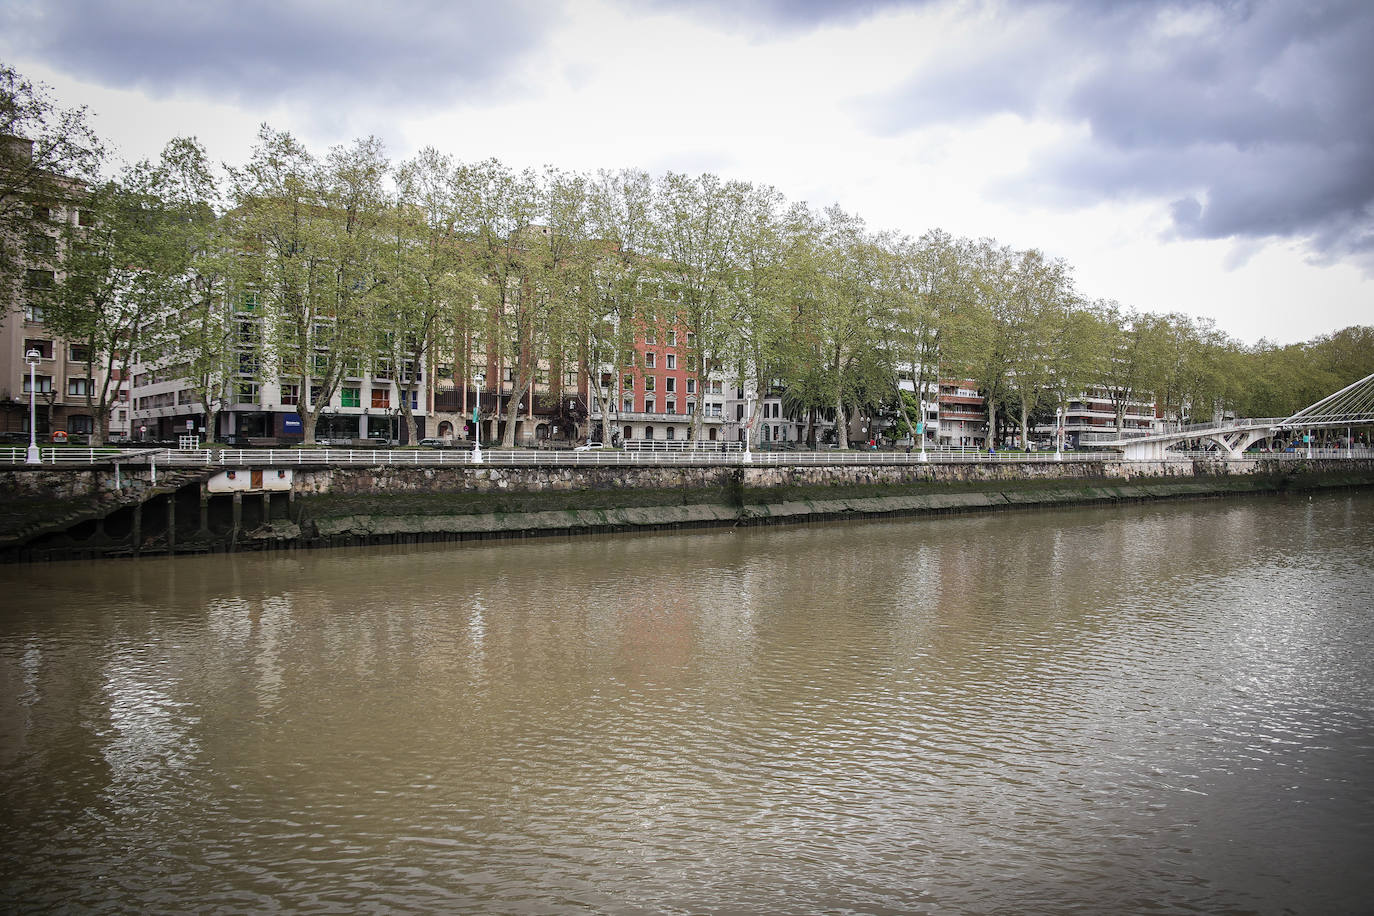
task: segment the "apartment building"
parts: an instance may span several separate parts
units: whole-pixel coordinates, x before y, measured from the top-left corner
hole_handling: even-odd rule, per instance
[[[940,379],[938,387],[937,402],[937,429],[936,440],[941,447],[984,447],[988,438],[988,423],[986,400],[978,391],[975,380]]]
[[[44,295],[56,285],[64,228],[81,224],[82,210],[65,202],[36,200],[24,203],[27,219],[23,220],[25,237],[2,240],[18,258],[18,274],[12,287],[0,291],[4,298],[4,316],[0,331],[0,431],[12,438],[26,438],[29,431],[31,377],[37,437],[46,442],[85,436],[94,431],[93,397],[104,379],[97,373],[93,378],[87,362],[92,362],[84,346],[61,338],[48,323],[43,303]],[[8,156],[26,158],[31,155],[32,142],[18,137],[0,137]],[[119,430],[118,414],[128,408],[112,398],[111,434]],[[32,373],[28,357],[31,352],[37,355]]]
[[[168,441],[190,433],[211,441],[241,440],[254,444],[291,444],[304,440],[303,408],[320,403],[322,386],[314,385],[303,394],[299,377],[285,378],[275,371],[276,361],[265,325],[264,307],[252,292],[233,296],[213,319],[222,322],[228,350],[217,368],[192,369],[191,354],[177,346],[175,333],[160,335],[169,345],[149,349],[132,369],[130,428],[134,441]],[[369,438],[406,443],[409,433],[401,412],[404,398],[416,416],[418,436],[425,437],[427,410],[421,394],[425,387],[425,367],[404,361],[398,367],[387,357],[354,358],[345,366],[343,378],[323,407],[315,430],[316,441],[346,444]],[[206,400],[217,415],[216,429],[207,429]],[[175,325],[180,316],[165,317],[167,325]],[[325,359],[323,347],[315,358]]]
[[[622,441],[685,441],[692,438],[694,418],[700,423],[702,441],[722,441],[726,417],[726,386],[719,374],[702,375],[694,334],[681,324],[666,305],[635,329],[631,364],[615,368],[599,367],[601,385],[614,388],[612,423]],[[587,419],[589,436],[600,436],[603,409],[587,377],[586,402],[589,406]]]
[[[1117,438],[1116,409],[1109,388],[1098,385],[1088,387],[1069,399],[1064,408],[1063,427],[1063,445],[1070,448],[1090,448],[1097,442]],[[1151,431],[1157,419],[1157,410],[1153,398],[1143,395],[1127,398],[1122,429],[1126,432]],[[1053,440],[1055,435],[1054,425],[1050,424],[1033,427],[1034,436],[1043,440]]]

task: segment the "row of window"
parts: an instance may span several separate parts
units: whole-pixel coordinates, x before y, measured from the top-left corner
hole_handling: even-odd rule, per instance
[[[650,345],[657,345],[657,333],[652,327],[645,330],[644,339],[645,344]],[[678,338],[676,329],[668,329],[665,334],[665,344],[668,346],[676,346]],[[692,332],[687,332],[685,336],[686,340],[686,346],[689,348],[695,348],[695,334]]]
[[[23,393],[27,395],[31,391],[42,394],[51,394],[53,390],[53,380],[51,376],[37,375],[33,376],[33,386],[31,387],[29,374],[24,374],[22,388]],[[85,397],[92,393],[94,389],[92,380],[88,378],[68,378],[67,383],[66,395],[77,397]]]
[[[710,417],[722,417],[722,404],[711,402],[702,406],[702,415]],[[657,413],[657,401],[651,397],[645,397],[643,413],[651,414]],[[674,415],[678,413],[676,399],[667,399],[664,403],[664,415]],[[627,413],[634,413],[634,397],[625,397],[622,402],[622,412]],[[688,401],[685,405],[687,416],[691,416],[696,412],[696,401]]]
[[[258,404],[260,395],[260,385],[255,382],[240,382],[235,389],[235,404]],[[339,389],[339,403],[342,408],[358,408],[363,406],[362,388],[358,386],[344,386]],[[368,407],[378,409],[388,409],[392,407],[391,388],[371,388]],[[298,406],[300,402],[300,386],[295,384],[283,384],[279,390],[279,402],[285,406]],[[418,391],[401,392],[402,404],[408,393],[410,410],[419,410]],[[322,395],[321,386],[310,386],[311,404],[318,403]]]
[[[54,342],[49,339],[25,339],[24,344],[25,356],[30,351],[37,351],[41,359],[52,359],[54,354]],[[87,362],[89,358],[89,347],[78,344],[72,344],[67,347],[67,357],[69,361],[83,363]]]
[[[643,381],[643,390],[647,392],[653,392],[657,390],[657,376],[644,376]],[[676,378],[670,376],[663,379],[665,393],[677,393]],[[623,378],[623,390],[632,392],[635,388],[635,376],[627,374]],[[686,381],[686,394],[693,395],[697,393],[698,389],[697,380],[689,377]],[[719,387],[717,383],[715,393],[719,394]]]

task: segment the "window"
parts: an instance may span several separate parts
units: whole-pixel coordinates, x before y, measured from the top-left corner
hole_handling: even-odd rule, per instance
[[[676,390],[676,378],[671,376],[665,377],[665,391],[669,393],[674,393]]]
[[[259,369],[260,364],[257,354],[252,352],[238,352],[238,373],[242,376],[252,376],[257,374]]]
[[[622,411],[626,413],[631,413],[634,409],[634,402],[632,397],[624,397],[622,405]]]
[[[86,227],[94,225],[95,221],[93,214],[87,210],[77,210],[77,222],[79,226]]]
[[[739,421],[743,419],[744,413],[744,406],[737,404],[736,409],[736,420]]]
[[[33,380],[34,382],[34,390],[38,393],[48,394],[52,392],[52,376],[36,375]],[[28,394],[31,390],[29,373],[24,373],[23,378],[22,392]]]
[[[652,440],[654,437],[654,428],[651,426],[646,426],[644,438],[647,440]]]
[[[254,382],[240,382],[236,387],[236,403],[241,404],[256,404],[258,397],[258,384]]]
[[[669,441],[675,439],[676,427],[668,426],[666,432],[666,437]]]
[[[696,344],[695,333],[688,331],[685,337],[687,348],[695,348]]]
[[[374,367],[373,376],[378,379],[389,380],[392,378],[392,364],[390,359],[378,359]]]
[[[656,354],[652,352],[646,352],[644,355],[644,364],[645,368],[656,368]]]
[[[623,428],[623,438],[627,440],[632,439],[632,427],[628,426],[628,425]]]
[[[677,368],[676,361],[676,356],[673,354],[666,354],[666,369],[672,370]]]
[[[86,415],[72,415],[67,418],[68,432],[72,434],[83,435],[89,435],[94,430],[94,422],[93,417]]]
[[[651,392],[656,390],[656,377],[652,376],[644,376],[644,391]]]
[[[360,387],[343,387],[341,390],[341,406],[357,408],[361,406],[360,395]]]
[[[697,383],[696,379],[690,378],[686,380],[686,392],[689,394],[695,394],[697,391]]]
[[[239,305],[240,311],[251,312],[258,310],[259,301],[258,292],[250,290],[243,293]]]
[[[177,405],[191,405],[195,404],[195,392],[190,389],[180,389],[177,393]]]
[[[28,238],[28,252],[34,259],[49,260],[56,256],[56,240],[49,235],[35,233]]]
[[[29,350],[38,350],[41,359],[51,359],[53,352],[53,343],[51,340],[37,339],[26,339],[24,343],[24,351],[26,355]]]
[[[645,413],[649,413],[651,414],[655,412],[656,404],[655,399],[651,397],[645,398]]]
[[[285,384],[280,386],[280,404],[288,406],[299,404],[299,385],[291,384],[289,385]]]
[[[33,220],[43,222],[51,220],[52,216],[52,212],[49,207],[42,205],[34,205],[31,210],[31,216]]]
[[[39,290],[49,290],[53,288],[55,284],[55,275],[53,271],[40,269],[28,269],[26,273],[26,284],[30,289]]]
[[[666,343],[670,346],[676,346],[677,342],[676,329],[669,329],[666,333]]]
[[[577,385],[577,375],[576,371],[567,371],[565,373],[564,382],[565,386],[572,387]]]
[[[73,362],[81,363],[85,363],[89,362],[90,352],[87,346],[74,344],[69,347],[68,359]]]
[[[665,403],[665,409],[667,414],[674,415],[677,413],[676,406],[676,401],[673,399],[667,399]]]
[[[688,401],[686,406],[687,408],[687,415],[692,417],[695,413],[696,404],[692,401]]]
[[[656,344],[656,333],[654,329],[650,328],[645,330],[645,343],[651,345]]]
[[[92,380],[88,378],[69,378],[67,385],[67,396],[87,396],[92,393],[93,387]]]
[[[260,330],[257,320],[251,319],[241,319],[235,322],[235,332],[238,343],[243,344],[254,344],[258,342],[260,335]]]
[[[26,304],[24,310],[24,320],[31,322],[44,322],[46,318],[45,310],[41,305]]]
[[[623,389],[631,392],[634,388],[634,375],[626,374],[623,378]]]
[[[390,408],[390,390],[386,388],[373,388],[371,392],[371,408]]]

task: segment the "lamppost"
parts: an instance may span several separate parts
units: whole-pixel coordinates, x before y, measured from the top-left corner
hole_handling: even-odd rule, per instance
[[[1056,407],[1056,449],[1054,459],[1056,461],[1062,461],[1063,419],[1064,408],[1062,404]]]
[[[41,459],[36,441],[36,369],[42,354],[36,349],[30,349],[25,353],[25,358],[30,370],[30,440],[26,457],[26,464],[39,464]]]
[[[485,382],[485,374],[477,374],[474,379],[476,386],[476,400],[473,414],[474,432],[474,448],[472,458],[473,463],[482,463],[481,443],[482,439],[482,430],[480,418],[480,397],[482,388]]]
[[[742,458],[743,463],[752,463],[751,444],[751,431],[753,424],[753,419],[752,408],[753,398],[746,395],[746,423],[744,429],[744,437],[745,449]]]

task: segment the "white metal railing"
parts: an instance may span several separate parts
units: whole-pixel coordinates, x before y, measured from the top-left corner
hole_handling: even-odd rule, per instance
[[[624,447],[627,451],[646,452],[679,452],[683,451],[700,452],[727,452],[744,451],[744,446],[742,442],[699,440],[694,439],[684,440],[658,440],[636,439],[624,442]]]
[[[129,450],[112,447],[67,447],[40,447],[39,451],[41,464],[84,464],[103,463],[121,459],[127,456],[136,456],[144,454],[144,450]],[[27,446],[0,448],[0,464],[24,464],[27,458]]]
[[[259,449],[125,450],[109,448],[45,448],[41,450],[42,465],[54,466],[111,464],[195,467],[446,466],[514,466],[755,465],[768,466],[905,465],[929,463],[1030,463],[1124,461],[1121,453],[1113,451],[1065,451],[1057,460],[1054,452],[984,451],[958,448],[908,452],[860,450],[780,451],[632,450],[482,450],[480,464],[474,460],[475,452],[458,450],[312,449]],[[1161,458],[1133,459],[1143,461],[1229,460],[1225,450],[1170,451]],[[1374,448],[1311,449],[1311,459],[1374,459]],[[1306,460],[1310,451],[1302,446],[1282,451],[1249,451],[1243,460]],[[0,449],[0,464],[23,465],[27,454],[24,447]]]

